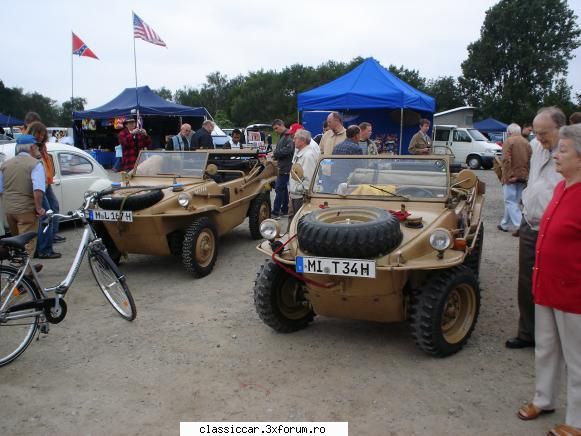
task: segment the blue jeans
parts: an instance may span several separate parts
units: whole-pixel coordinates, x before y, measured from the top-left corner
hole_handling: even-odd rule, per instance
[[[53,253],[53,239],[58,231],[58,219],[54,219],[48,229],[43,234],[44,226],[44,220],[40,220],[37,242],[37,253],[40,255],[47,255]],[[55,213],[59,213],[59,204],[50,185],[48,185],[43,198],[43,208],[46,210],[52,209]]]
[[[525,187],[524,183],[503,184],[504,203],[505,202],[504,214],[500,224],[501,227],[506,230],[513,229],[518,229],[520,226],[522,217],[522,213],[520,207],[522,193]]]
[[[277,175],[275,190],[275,198],[272,213],[273,215],[288,214],[288,201],[289,197],[288,190],[289,174]]]

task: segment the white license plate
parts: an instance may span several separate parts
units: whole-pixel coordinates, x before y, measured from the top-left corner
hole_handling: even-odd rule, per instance
[[[369,278],[376,278],[376,266],[375,261],[353,259],[333,258],[302,256],[298,256],[295,258],[296,264],[296,271],[300,273],[322,274],[327,275],[345,276]]]
[[[133,222],[132,211],[118,211],[96,210],[89,210],[89,219],[96,221],[112,221]]]

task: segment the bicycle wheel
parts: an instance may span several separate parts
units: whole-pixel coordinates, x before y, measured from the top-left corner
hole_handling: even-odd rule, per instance
[[[18,275],[18,269],[7,266],[0,266],[0,307],[7,305],[2,309],[0,309],[0,366],[6,365],[14,360],[22,354],[30,344],[39,326],[40,320],[40,313],[35,313],[36,309],[29,309],[16,312],[8,313],[10,308],[20,304],[37,301],[40,297],[36,287],[24,277],[15,289],[11,291],[14,283]],[[8,316],[23,315],[23,317],[18,319],[6,319]],[[29,316],[25,316],[28,312]]]
[[[107,253],[103,251],[93,251],[88,254],[89,265],[96,282],[106,298],[116,311],[126,320],[131,321],[135,319],[136,315],[136,307],[132,296],[126,283],[125,277],[121,273]]]

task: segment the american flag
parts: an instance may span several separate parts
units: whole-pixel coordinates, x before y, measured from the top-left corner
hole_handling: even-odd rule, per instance
[[[164,41],[159,37],[153,29],[149,26],[139,17],[133,12],[133,18],[134,38],[139,38],[156,45],[167,47]]]

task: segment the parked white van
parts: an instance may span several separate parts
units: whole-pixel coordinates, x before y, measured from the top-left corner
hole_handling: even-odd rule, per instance
[[[488,142],[487,138],[480,132],[477,129],[458,127],[454,125],[435,125],[433,131],[433,152],[436,154],[449,154],[451,150],[455,157],[455,163],[460,164],[467,164],[469,168],[474,169],[484,168],[489,169],[493,168],[494,156],[502,156],[502,148],[494,143]]]

